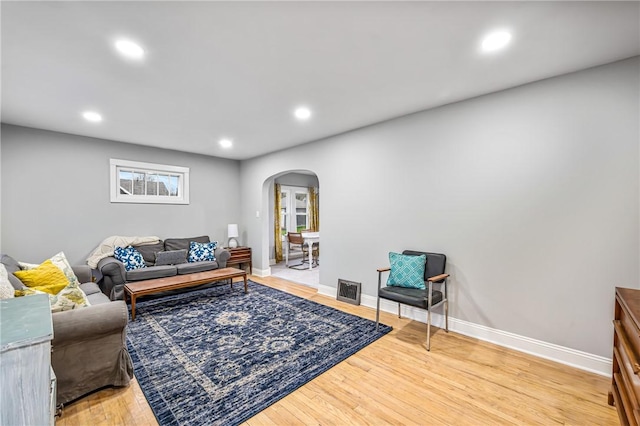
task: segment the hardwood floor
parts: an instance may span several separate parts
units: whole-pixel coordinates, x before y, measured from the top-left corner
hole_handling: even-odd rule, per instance
[[[423,347],[427,325],[382,313],[382,321],[394,327],[393,331],[248,420],[243,426],[304,424],[319,425],[367,424],[472,425],[541,425],[560,424],[583,425],[619,425],[616,409],[607,405],[607,395],[610,379],[454,333],[436,329],[429,352]],[[57,422],[57,426],[80,425],[157,425],[156,420],[137,383],[133,381],[128,388],[101,390],[65,407],[63,415]],[[314,289],[273,277],[261,278],[252,276],[251,280],[366,318],[375,320],[375,310],[343,303],[317,293]]]

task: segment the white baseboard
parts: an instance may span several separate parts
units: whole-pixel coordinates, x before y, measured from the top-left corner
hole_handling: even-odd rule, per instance
[[[318,288],[318,292],[319,294],[327,296],[332,297],[335,299],[337,295],[337,289],[333,287],[321,285],[319,285]]]
[[[454,318],[449,316],[449,330],[458,333],[522,352],[604,376],[610,376],[612,369],[612,359],[538,340]],[[402,304],[402,317],[426,323],[426,311],[408,306]],[[398,310],[397,303],[386,300],[381,300],[381,311],[397,314]],[[361,295],[361,305],[376,309],[377,298],[369,295]],[[320,285],[318,289],[318,293],[335,299],[337,290],[333,287]],[[442,329],[445,325],[444,315],[432,312],[432,324]]]
[[[253,268],[253,275],[255,275],[259,277],[267,277],[271,275],[271,269],[270,267],[265,269],[258,269],[254,267]]]

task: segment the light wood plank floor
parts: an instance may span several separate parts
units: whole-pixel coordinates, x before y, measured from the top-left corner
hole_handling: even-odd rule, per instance
[[[610,379],[450,332],[436,329],[431,341],[431,353],[423,348],[427,325],[388,314],[382,314],[383,322],[394,327],[393,331],[245,422],[242,426],[307,424],[311,425],[380,424],[433,425],[619,425],[615,408],[606,405]],[[158,425],[135,379],[128,388],[100,390],[65,407],[63,416],[57,420],[57,426],[80,425]],[[252,280],[370,319],[375,319],[375,309],[347,304],[318,294],[314,289],[273,277],[263,278],[251,276]]]

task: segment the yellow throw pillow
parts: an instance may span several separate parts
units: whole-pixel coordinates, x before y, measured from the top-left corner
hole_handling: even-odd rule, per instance
[[[60,252],[50,258],[53,264],[57,266],[67,277],[70,283],[79,287],[80,283],[75,274],[64,253],[65,252]],[[18,262],[21,270],[30,270],[40,266],[37,264],[22,262]]]
[[[58,293],[70,283],[66,276],[51,260],[47,260],[34,269],[18,271],[14,272],[14,275],[20,279],[27,287],[54,295]]]

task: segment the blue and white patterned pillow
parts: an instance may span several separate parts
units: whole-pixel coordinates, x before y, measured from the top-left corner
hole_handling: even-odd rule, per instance
[[[190,248],[188,258],[188,262],[213,261],[215,261],[215,250],[217,246],[217,240],[209,243],[202,243],[191,241],[190,244]]]
[[[387,282],[387,286],[393,286],[422,289],[426,289],[424,279],[426,260],[426,255],[413,256],[411,255],[406,255],[390,252],[389,257],[391,270]]]
[[[125,248],[120,247],[116,247],[114,251],[114,257],[123,263],[125,267],[126,271],[142,268],[147,268],[143,257],[133,246],[129,246]]]

